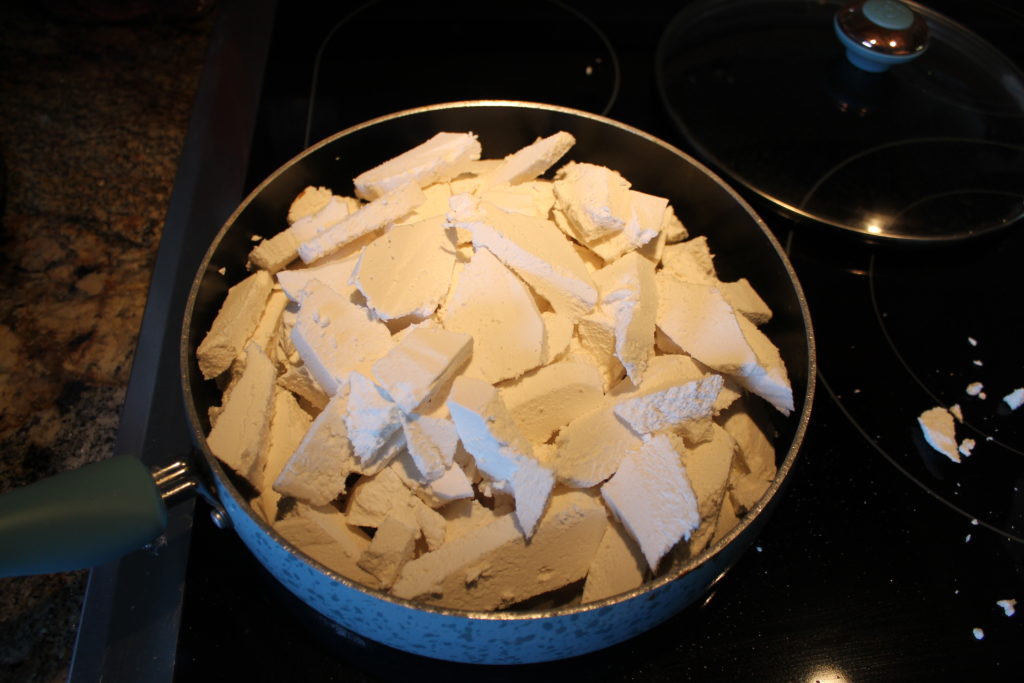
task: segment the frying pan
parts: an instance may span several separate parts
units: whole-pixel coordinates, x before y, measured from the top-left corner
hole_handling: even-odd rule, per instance
[[[717,176],[687,154],[639,130],[604,117],[563,107],[514,101],[473,101],[431,105],[380,117],[341,132],[309,148],[277,170],[246,197],[212,241],[194,279],[183,318],[180,350],[181,378],[191,436],[200,455],[198,477],[211,492],[233,528],[251,552],[290,592],[344,629],[407,652],[459,662],[502,664],[538,662],[580,655],[621,642],[654,627],[705,594],[749,546],[780,501],[808,425],[814,390],[815,366],[814,340],[807,303],[782,247],[748,204]],[[222,401],[215,381],[202,379],[194,354],[231,286],[250,274],[245,264],[256,237],[270,237],[284,228],[288,205],[306,185],[326,186],[340,194],[352,194],[351,178],[442,131],[477,133],[488,158],[500,158],[541,137],[562,130],[572,133],[577,142],[564,159],[595,163],[617,170],[640,191],[668,198],[692,236],[707,235],[721,280],[747,278],[775,313],[763,330],[779,348],[794,387],[795,411],[787,417],[770,410],[778,469],[775,481],[735,527],[697,557],[677,557],[666,572],[634,590],[593,603],[542,610],[478,612],[419,605],[363,586],[329,570],[294,547],[250,509],[251,488],[212,455],[206,443],[209,409]],[[0,496],[0,574],[40,573],[93,565],[143,544],[160,534],[167,514],[153,478],[136,459],[121,456]],[[106,530],[101,534],[89,525],[98,521]],[[164,470],[156,479],[174,478]]]

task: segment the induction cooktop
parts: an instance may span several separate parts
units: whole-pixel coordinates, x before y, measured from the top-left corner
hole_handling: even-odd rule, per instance
[[[332,625],[290,595],[254,560],[236,536],[215,526],[202,499],[176,505],[164,544],[92,571],[71,680],[189,680],[217,676],[255,680],[380,680],[480,676],[490,680],[583,678],[596,681],[754,680],[1020,680],[1024,622],[1024,411],[1003,398],[1024,385],[1024,311],[1015,301],[1024,246],[1024,224],[952,246],[913,248],[839,235],[791,219],[748,197],[788,252],[808,298],[818,343],[819,384],[811,424],[785,497],[751,550],[698,602],[646,634],[596,653],[565,661],[516,667],[483,667],[448,663],[398,652]],[[380,0],[366,3],[224,3],[197,100],[158,257],[117,447],[157,465],[191,452],[177,378],[177,324],[192,277],[209,241],[238,202],[264,177],[313,142],[361,121],[407,107],[464,99],[518,99],[570,106],[622,120],[691,153],[658,94],[656,48],[664,28],[685,3],[499,2],[486,8],[467,2],[432,4]],[[1018,64],[1024,63],[1018,36],[1024,16],[1008,2],[927,3],[987,39]],[[960,463],[938,453],[924,439],[916,417],[935,405],[956,410]]]

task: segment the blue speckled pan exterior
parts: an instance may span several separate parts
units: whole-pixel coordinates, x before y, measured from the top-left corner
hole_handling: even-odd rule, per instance
[[[208,476],[238,535],[258,560],[297,597],[346,630],[408,652],[460,662],[504,664],[539,662],[584,654],[621,642],[652,628],[697,600],[747,549],[778,503],[807,427],[814,390],[815,365],[814,340],[807,305],[795,275],[780,245],[746,202],[708,169],[681,151],[645,133],[598,115],[536,103],[478,101],[435,105],[386,116],[339,133],[303,152],[256,188],[231,217],[211,245],[194,283],[184,320],[181,350],[183,388],[195,442],[204,455]],[[537,612],[473,612],[422,607],[359,585],[331,572],[290,545],[252,512],[235,482],[210,453],[205,441],[209,407],[221,402],[215,383],[201,379],[195,360],[195,349],[210,324],[229,286],[242,279],[253,234],[268,237],[282,229],[290,200],[308,184],[326,185],[338,192],[350,192],[352,177],[443,130],[477,132],[483,144],[485,157],[501,157],[538,138],[565,129],[578,140],[566,159],[599,163],[621,172],[639,190],[669,198],[691,235],[707,234],[722,279],[747,277],[776,314],[765,330],[780,349],[795,389],[796,411],[788,417],[773,415],[778,469],[776,481],[736,527],[698,557],[678,560],[667,572],[637,590],[588,605]]]

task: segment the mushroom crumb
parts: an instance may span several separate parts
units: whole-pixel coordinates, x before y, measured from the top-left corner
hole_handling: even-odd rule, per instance
[[[1024,388],[1017,388],[1002,398],[1003,400],[1011,410],[1015,410],[1024,404]]]
[[[960,456],[955,436],[955,426],[953,414],[942,406],[937,406],[923,412],[917,419],[927,443],[951,460],[957,463],[961,462]]]

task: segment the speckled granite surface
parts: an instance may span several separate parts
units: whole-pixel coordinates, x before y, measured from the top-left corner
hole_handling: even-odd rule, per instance
[[[130,23],[105,20],[72,20],[51,4],[5,3],[0,10],[0,153],[3,159],[3,207],[0,246],[0,492],[110,455],[153,263],[208,40],[216,20],[216,9],[185,18],[146,16],[141,3],[129,3],[139,15]],[[0,681],[56,681],[67,676],[86,577],[86,572],[0,580]]]

